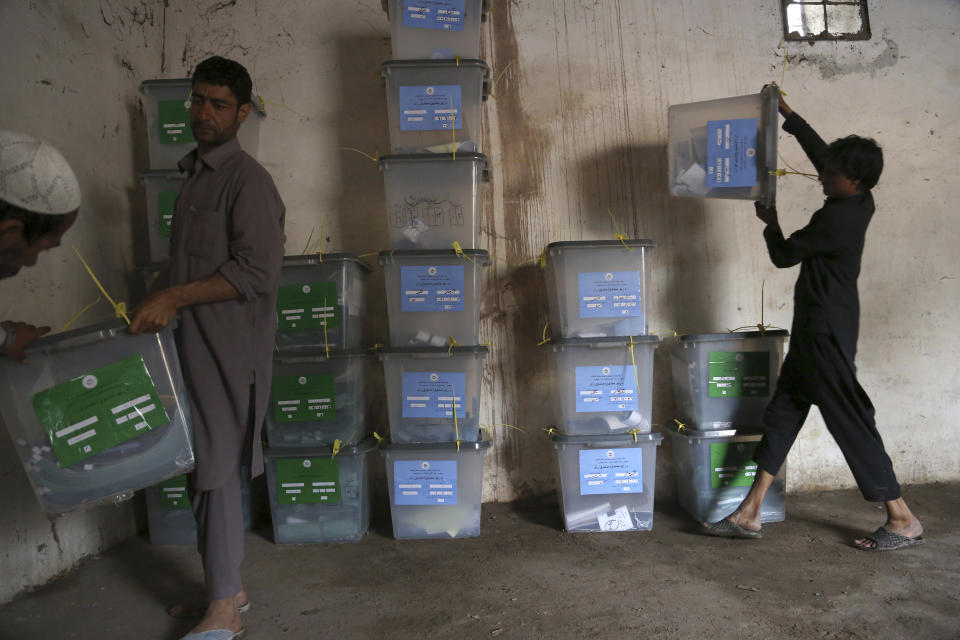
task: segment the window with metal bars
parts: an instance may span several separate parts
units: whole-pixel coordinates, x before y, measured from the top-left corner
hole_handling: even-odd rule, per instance
[[[785,40],[796,41],[841,40],[869,40],[871,36],[866,0],[781,0],[784,34]]]

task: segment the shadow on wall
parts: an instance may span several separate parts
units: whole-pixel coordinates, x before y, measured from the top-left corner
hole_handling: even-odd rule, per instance
[[[366,334],[375,342],[387,343],[388,332],[383,274],[378,265],[377,251],[389,248],[383,180],[376,163],[356,152],[344,148],[353,148],[370,155],[389,153],[386,99],[383,80],[378,76],[381,63],[390,58],[389,24],[384,19],[383,38],[360,35],[341,36],[337,43],[339,85],[336,89],[339,100],[332,114],[338,138],[330,141],[331,146],[341,149],[339,156],[340,177],[336,211],[320,213],[322,217],[336,217],[340,222],[342,246],[328,246],[330,251],[347,251],[362,255],[364,260],[373,267],[368,283]]]
[[[132,235],[131,242],[128,246],[133,246],[133,255],[130,261],[134,271],[125,274],[125,282],[128,293],[128,307],[132,307],[145,297],[146,286],[140,269],[150,264],[149,220],[145,188],[139,179],[139,175],[150,169],[147,128],[142,95],[138,92],[127,104],[128,119],[132,128],[131,162],[136,171],[134,175],[134,182],[126,191],[129,209],[132,213],[130,227]]]

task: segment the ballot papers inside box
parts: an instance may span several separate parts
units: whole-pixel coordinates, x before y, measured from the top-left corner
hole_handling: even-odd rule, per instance
[[[363,440],[369,430],[366,409],[372,356],[368,352],[329,351],[318,349],[287,349],[275,353],[270,399],[266,419],[266,435],[272,450],[333,445],[338,440],[345,444],[355,444]]]
[[[366,455],[376,447],[370,438],[357,444],[338,448],[329,447],[276,450],[272,448],[264,453],[275,544],[305,544],[355,542],[361,539],[369,527],[370,511],[369,469]]]
[[[670,191],[674,196],[755,200],[771,207],[775,203],[778,123],[777,117],[778,95],[776,86],[767,86],[758,94],[679,105],[670,105],[668,112],[668,158]]]
[[[703,430],[720,430],[735,429],[741,432],[760,432],[763,428],[765,410],[775,390],[789,332],[783,330],[681,335],[669,342],[669,348],[675,398],[681,419],[692,428]]]
[[[123,322],[114,321],[39,339],[28,351],[28,359],[23,365],[12,359],[0,359],[0,411],[43,510],[54,514],[130,498],[134,491],[192,470],[194,461],[188,405],[171,327],[156,334],[130,334]]]
[[[277,299],[277,325],[276,342],[279,349],[318,347],[334,350],[362,350],[366,308],[366,281],[371,268],[356,256],[348,253],[331,253],[284,257],[280,275]]]
[[[390,155],[379,158],[379,166],[384,178],[387,218],[390,235],[390,246],[396,249],[452,249],[456,242],[463,249],[476,249],[480,233],[480,219],[483,213],[485,182],[490,181],[486,155],[473,153],[445,154],[420,154]]]
[[[650,279],[650,256],[655,244],[649,239],[623,239],[602,241],[568,241],[551,243],[546,247],[544,276],[546,280],[550,318],[550,334],[557,338],[589,338],[645,335],[648,331],[648,294]]]
[[[678,430],[668,430],[671,440],[678,502],[698,523],[719,521],[732,513],[746,497],[759,469],[753,457],[762,435],[754,433],[743,433],[736,430],[714,431],[701,431],[685,428]],[[761,522],[782,522],[785,518],[785,495],[786,463],[780,468],[763,500],[760,511]]]
[[[474,537],[480,535],[483,464],[483,457],[491,442],[474,434],[471,438],[474,442],[415,444],[382,443],[380,449],[385,461],[394,537],[398,539],[444,539]]]
[[[555,339],[543,347],[548,351],[555,408],[561,420],[560,429],[568,435],[589,435],[622,434],[630,432],[647,433],[651,432],[651,419],[653,372],[653,355],[659,341],[657,336],[636,336],[627,338]]]
[[[642,434],[607,436],[573,436],[556,434],[552,436],[557,458],[559,481],[560,504],[566,532],[587,532],[640,531],[652,529],[654,498],[656,454],[663,436],[659,434]]]
[[[389,0],[387,5],[391,28],[391,40],[394,59],[427,59],[478,58],[480,51],[480,30],[489,9],[489,0]]]

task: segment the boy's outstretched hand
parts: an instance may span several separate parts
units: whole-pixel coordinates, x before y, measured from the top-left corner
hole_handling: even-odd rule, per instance
[[[764,89],[769,86],[777,87],[778,91],[778,109],[780,114],[785,117],[789,116],[793,111],[789,106],[784,99],[784,95],[782,91],[779,91],[779,88],[776,82],[771,82],[770,85],[764,85]]]
[[[778,219],[777,212],[775,206],[768,207],[756,200],[755,205],[756,216],[767,225],[772,224],[778,224]]]

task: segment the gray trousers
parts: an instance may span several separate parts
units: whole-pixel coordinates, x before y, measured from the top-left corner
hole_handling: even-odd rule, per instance
[[[210,491],[197,491],[193,482],[189,482],[191,503],[197,526],[198,550],[202,558],[206,588],[210,600],[232,598],[242,590],[240,567],[244,557],[244,527],[241,482],[241,473],[250,473],[250,442],[253,433],[254,405],[253,385],[251,385],[250,412],[245,444],[242,450],[244,459],[236,460],[236,467],[222,486]],[[194,480],[194,473],[189,478]]]
[[[244,557],[244,530],[239,459],[237,469],[223,486],[215,490],[195,492],[191,497],[192,506],[197,524],[197,541],[203,564],[205,582],[210,600],[232,598],[243,589],[240,574],[240,566]]]

